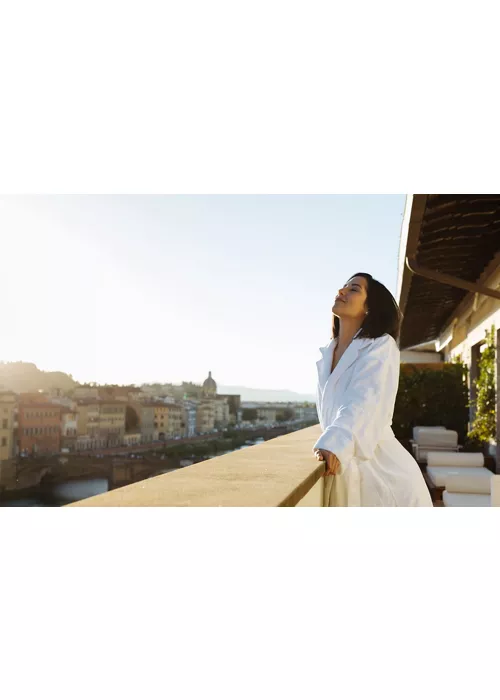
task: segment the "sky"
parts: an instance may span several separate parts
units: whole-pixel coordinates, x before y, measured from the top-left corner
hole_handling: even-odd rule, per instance
[[[34,362],[40,369],[65,371],[81,382],[124,383],[203,381],[210,371],[217,384],[315,393],[317,350],[330,339],[331,307],[339,288],[356,272],[369,272],[396,294],[399,241],[405,201],[405,195],[58,195],[0,196],[0,234],[4,256],[0,287],[2,297],[0,360]]]

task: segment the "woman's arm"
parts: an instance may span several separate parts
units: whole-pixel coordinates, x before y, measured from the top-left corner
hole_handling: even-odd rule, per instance
[[[368,351],[357,360],[355,371],[345,393],[344,403],[340,407],[334,420],[325,430],[313,447],[313,452],[319,449],[333,453],[340,461],[341,474],[355,453],[362,459],[371,459],[383,431],[391,422],[398,385],[400,353],[392,336],[385,335],[376,339]]]

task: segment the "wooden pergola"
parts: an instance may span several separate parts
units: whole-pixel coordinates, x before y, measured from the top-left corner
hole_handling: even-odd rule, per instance
[[[408,203],[402,234],[400,252],[399,305],[404,317],[401,332],[401,349],[405,349],[437,338],[457,313],[458,307],[469,293],[485,294],[500,299],[500,290],[486,288],[484,282],[500,264],[500,195],[453,195],[427,194],[412,196]]]

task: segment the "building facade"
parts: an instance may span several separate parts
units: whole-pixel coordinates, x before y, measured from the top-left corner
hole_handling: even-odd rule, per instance
[[[8,391],[2,391],[0,394],[0,461],[12,459],[15,455],[15,432],[17,413],[17,396],[14,392]]]
[[[215,401],[212,399],[202,399],[198,404],[197,408],[196,423],[197,432],[202,433],[207,433],[213,431],[215,426]]]
[[[99,388],[94,386],[87,385],[83,385],[75,388],[73,392],[73,396],[75,400],[90,399],[99,399]]]
[[[214,427],[219,430],[226,428],[229,424],[230,420],[230,416],[228,400],[226,398],[216,397],[214,404]]]
[[[35,396],[21,394],[19,398],[18,419],[18,448],[21,455],[40,454],[55,454],[60,452],[61,446],[61,406]]]
[[[123,444],[123,440],[125,433],[126,403],[119,400],[105,400],[100,404],[99,421],[99,438],[104,441],[107,447],[119,446]]]
[[[184,415],[184,407],[180,404],[177,403],[168,405],[168,432],[171,437],[182,437],[184,433],[185,422]]]
[[[272,423],[276,422],[277,409],[273,407],[261,407],[263,406],[257,408],[258,421],[262,423]]]
[[[162,402],[154,402],[154,421],[153,425],[154,429],[155,439],[160,440],[166,439],[169,435],[168,415],[169,411],[169,406]]]
[[[88,438],[91,442],[98,439],[99,433],[99,401],[91,399],[84,399],[77,402],[77,434],[79,438]],[[79,440],[80,444],[83,440]]]
[[[128,433],[124,435],[124,445],[126,446],[130,446],[137,445],[141,444],[142,437],[141,433]]]
[[[196,426],[197,422],[196,418],[197,414],[197,402],[189,399],[185,399],[182,403],[184,411],[184,436],[189,437],[193,437],[196,433]]]
[[[234,394],[217,394],[217,398],[226,399],[228,403],[229,409],[229,424],[234,425],[238,423],[241,419],[241,396]]]
[[[78,413],[76,407],[72,408],[65,406],[61,406],[61,449],[72,451],[76,449],[76,444],[78,432]]]
[[[120,446],[123,442],[125,431],[126,410],[127,406],[125,402],[117,400],[105,400],[105,401],[89,399],[78,402],[77,430],[78,436],[78,449],[91,449]]]
[[[154,403],[145,403],[143,404],[135,404],[139,412],[140,426],[141,442],[145,444],[149,444],[155,440],[155,419],[156,407]]]

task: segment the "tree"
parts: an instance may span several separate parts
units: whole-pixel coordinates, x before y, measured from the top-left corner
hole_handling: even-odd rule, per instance
[[[126,408],[125,429],[127,433],[134,432],[139,429],[139,418],[137,413],[133,407],[127,405]]]
[[[253,421],[257,420],[258,414],[257,409],[253,408],[246,408],[242,410],[242,420],[245,421]]]

